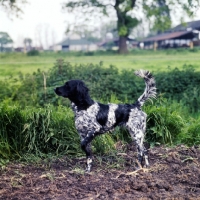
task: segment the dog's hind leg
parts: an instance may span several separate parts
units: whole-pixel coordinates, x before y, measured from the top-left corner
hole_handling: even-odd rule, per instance
[[[82,138],[81,145],[82,150],[86,153],[87,163],[86,172],[90,172],[91,171],[92,163],[92,153],[91,146],[91,142],[94,138],[95,137],[93,132],[90,132],[90,134],[89,132],[85,138]]]
[[[138,160],[140,165],[143,166],[142,163],[144,158],[145,162],[145,166],[148,167],[149,165],[148,157],[146,148],[144,147],[143,142],[144,138],[144,134],[142,130],[138,129],[133,129],[135,130],[129,130],[132,138],[133,138],[134,142],[135,141],[138,153]]]

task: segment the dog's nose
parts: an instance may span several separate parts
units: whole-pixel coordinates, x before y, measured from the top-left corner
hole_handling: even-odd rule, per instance
[[[57,95],[61,95],[62,94],[57,86],[54,90]]]

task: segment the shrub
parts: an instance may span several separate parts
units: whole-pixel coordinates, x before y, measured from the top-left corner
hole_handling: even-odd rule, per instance
[[[192,119],[192,118],[187,122],[189,123],[185,124],[185,128],[184,131],[181,132],[177,137],[177,143],[182,143],[186,144],[190,146],[196,145],[200,145],[200,123],[199,118],[197,119]]]
[[[200,91],[198,87],[200,84],[200,72],[196,72],[193,66],[187,65],[185,65],[183,70],[178,70],[180,69],[176,68],[167,72],[164,72],[156,74],[155,75],[158,91],[158,93],[162,93],[164,97],[168,99],[177,100],[178,102],[182,102],[184,106],[187,106],[190,110],[191,113],[199,112],[200,98]]]
[[[27,56],[38,56],[39,55],[39,51],[37,50],[29,50],[31,51],[27,52]]]
[[[12,90],[10,85],[8,81],[0,81],[0,89],[1,87],[0,94],[0,101],[2,101],[4,99],[8,98],[12,96]]]
[[[107,101],[110,99],[110,95],[115,94],[120,102],[133,103],[143,93],[145,85],[144,86],[144,81],[134,75],[134,70],[125,70],[119,71],[116,67],[112,65],[108,68],[103,67],[103,61],[98,64],[73,65],[60,59],[55,63],[55,66],[47,72],[42,72],[39,70],[31,75],[27,75],[22,79],[20,77],[21,83],[13,90],[9,88],[5,90],[9,93],[8,96],[12,96],[14,101],[21,102],[22,105],[34,105],[43,106],[50,103],[54,105],[68,105],[67,101],[55,95],[54,90],[56,86],[64,84],[65,81],[72,79],[80,79],[84,81],[90,90],[92,98],[99,100]],[[200,112],[200,91],[198,87],[200,83],[200,72],[196,72],[193,66],[189,66],[185,65],[183,70],[175,69],[160,73],[156,73],[154,74],[156,81],[158,94],[162,94],[165,98],[178,101],[188,108],[191,113],[196,113]],[[14,93],[10,95],[9,91]]]

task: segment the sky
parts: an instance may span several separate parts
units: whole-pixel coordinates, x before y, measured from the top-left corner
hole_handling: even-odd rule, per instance
[[[54,44],[62,41],[65,37],[65,33],[68,21],[73,21],[73,17],[68,14],[63,12],[61,8],[61,4],[64,0],[50,0],[46,1],[42,0],[29,0],[29,3],[25,5],[22,5],[23,14],[20,14],[20,19],[12,15],[10,16],[4,11],[0,10],[0,32],[7,32],[11,37],[14,41],[14,46],[22,46],[24,38],[30,38],[33,40],[33,44],[37,45],[41,43],[45,46]]]

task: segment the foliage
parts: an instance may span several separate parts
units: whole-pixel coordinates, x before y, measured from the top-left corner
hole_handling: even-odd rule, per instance
[[[30,154],[34,154],[35,156],[42,157],[49,154],[56,155],[64,154],[73,155],[82,155],[83,153],[80,147],[80,139],[75,128],[74,123],[74,115],[71,109],[66,107],[60,106],[56,108],[50,105],[38,109],[31,107],[27,107],[23,109],[18,105],[14,105],[10,102],[3,101],[0,105],[0,158],[7,159],[16,158],[20,158],[24,155]],[[93,150],[99,153],[104,153],[113,150],[114,148],[115,141],[111,135],[107,134],[96,138],[93,143]]]
[[[38,56],[39,55],[39,51],[37,50],[31,50],[27,52],[27,56]]]
[[[196,9],[199,5],[199,0],[189,0],[182,2],[184,1],[175,0],[169,1],[163,0],[159,0],[147,1],[143,0],[143,7],[147,17],[150,21],[153,21],[153,26],[150,28],[154,31],[160,33],[165,31],[170,28],[171,28],[172,21],[174,17],[180,22],[183,23],[185,19],[184,20],[183,16],[188,16],[190,17],[195,15]],[[182,13],[182,15],[177,15],[175,11],[179,10],[179,13]]]
[[[189,65],[188,65],[183,66],[184,70],[180,70],[177,68],[173,69],[175,70],[170,70],[167,72],[162,72],[161,74],[157,74],[156,76],[156,80],[158,84],[158,92],[163,94],[166,98],[177,100],[177,101],[181,102],[188,107],[191,113],[199,112],[200,98],[199,83],[200,85],[200,75],[198,71],[197,73],[193,67]]]
[[[0,92],[0,101],[2,101],[2,100],[12,96],[12,90],[9,82],[7,81],[0,81],[0,89],[1,87]]]
[[[54,88],[71,79],[80,79],[84,81],[90,90],[91,97],[97,100],[100,99],[107,103],[110,99],[110,95],[114,94],[120,102],[134,103],[143,92],[145,86],[143,80],[135,76],[133,70],[120,70],[111,64],[109,68],[104,67],[102,61],[98,64],[73,65],[60,59],[58,59],[53,68],[46,72],[42,72],[39,70],[31,75],[29,73],[25,76],[20,75],[20,83],[14,87],[9,86],[9,84],[2,82],[2,92],[0,96],[2,100],[5,93],[5,97],[9,97],[14,101],[16,101],[25,106],[28,105],[43,106],[50,103],[54,105],[68,105],[69,103],[66,99],[60,98],[54,94]],[[191,66],[184,65],[182,70],[177,68],[163,72],[153,73],[155,77],[157,85],[157,90],[158,94],[162,94],[162,96],[172,101],[175,100],[179,102],[184,106],[188,108],[190,113],[199,113],[200,97],[200,92],[199,88],[200,80],[200,72],[197,71]]]
[[[42,108],[27,107],[23,109],[20,105],[15,105],[10,101],[5,101],[0,104],[0,159],[6,160],[15,158],[21,158],[30,154],[39,157],[44,157],[50,155],[61,155],[66,154],[69,156],[76,155],[84,155],[80,147],[80,139],[74,125],[74,114],[70,108],[62,106],[55,107],[51,105],[47,105]],[[188,145],[200,145],[199,130],[200,126],[198,120],[189,119],[185,110],[183,111],[183,107],[175,102],[169,108],[169,103],[165,99],[159,98],[155,105],[147,105],[144,109],[148,116],[147,123],[147,132],[146,139],[151,145],[160,144],[176,144],[182,142]],[[106,153],[115,150],[116,143],[119,142],[125,143],[131,141],[130,135],[126,129],[117,127],[114,132],[96,137],[92,144],[93,151],[99,154]],[[114,103],[119,103],[115,96],[112,96],[110,100]]]
[[[94,10],[100,13],[107,16],[110,15],[110,10],[112,10],[116,12],[117,20],[117,29],[121,42],[119,42],[119,52],[122,53],[127,53],[127,50],[126,39],[130,33],[131,29],[138,25],[139,21],[137,18],[130,14],[130,13],[135,5],[135,1],[129,0],[122,0],[124,1],[117,0],[110,2],[112,3],[108,3],[105,1],[101,0],[81,1],[77,0],[79,1],[70,1],[65,5],[68,10],[70,11],[79,10],[83,13],[87,14],[86,13],[90,12],[90,16]],[[120,38],[125,38],[125,40],[124,40]],[[122,45],[122,41],[124,41],[123,43]],[[87,8],[89,7],[90,9]]]
[[[4,158],[10,158],[14,153],[15,157],[17,154],[19,157],[19,152],[21,152],[24,148],[25,139],[22,134],[23,127],[24,121],[25,120],[23,115],[20,110],[20,107],[16,106],[9,106],[8,104],[4,103],[0,105],[0,156]]]
[[[78,134],[77,134],[75,129],[72,111],[67,108],[61,106],[56,109],[49,105],[42,109],[34,109],[36,108],[25,110],[26,118],[26,122],[24,126],[23,134],[24,132],[25,141],[27,145],[27,151],[34,154],[39,155],[42,153],[49,154],[47,153],[55,152],[57,155],[61,152],[71,154],[75,154],[80,153],[79,140]]]
[[[134,103],[139,96],[143,93],[145,85],[143,80],[135,76],[132,70],[120,70],[112,65],[108,68],[103,67],[103,63],[74,65],[59,59],[53,68],[46,72],[38,71],[32,74],[22,75],[21,73],[17,83],[15,78],[7,82],[0,81],[1,90],[0,97],[1,101],[0,106],[0,156],[5,159],[20,157],[24,154],[29,153],[37,155],[41,157],[49,153],[56,155],[65,153],[71,155],[75,154],[82,155],[79,138],[74,126],[74,117],[72,111],[69,107],[70,102],[63,98],[57,97],[54,92],[55,87],[62,84],[67,80],[72,79],[82,79],[90,89],[91,97],[101,102],[126,103]],[[200,72],[196,71],[192,66],[184,66],[183,70],[175,69],[160,73],[161,72],[154,73],[158,89],[158,100],[152,105],[147,104],[144,108],[148,116],[147,125],[147,141],[152,144],[176,144],[182,142],[189,145],[200,145],[198,116],[195,120],[191,116],[199,115],[199,90]],[[117,141],[130,142],[130,137],[126,130],[117,127],[114,133],[97,137],[93,143],[93,150],[100,153],[105,153],[115,149],[115,145]]]
[[[185,125],[185,130],[178,135],[177,138],[177,142],[179,143],[183,143],[189,145],[189,146],[198,145],[200,144],[200,127],[199,118],[195,119],[193,119],[191,118]]]
[[[53,106],[48,106],[42,109],[28,108],[28,107],[23,110],[19,106],[10,106],[5,102],[0,104],[0,156],[4,158],[8,158],[21,157],[25,153],[32,153],[39,156],[53,152],[55,154],[59,154],[60,152],[67,153],[71,154],[71,155],[80,153],[79,138],[76,132],[74,125],[73,116],[72,112],[68,108],[60,107],[56,110]]]
[[[9,35],[8,33],[4,32],[0,32],[0,51],[1,53],[4,49],[4,45],[8,44],[13,43],[13,41]]]
[[[169,104],[166,99],[161,98],[156,102],[156,106],[147,106],[146,108],[146,112],[148,117],[147,126],[147,140],[152,143],[167,144],[172,144],[176,141],[177,137],[177,135],[181,133],[185,124],[185,122],[182,116],[181,117],[180,107],[178,110],[176,102],[174,105],[169,105]]]
[[[4,10],[10,14],[11,13],[16,15],[17,16],[20,14],[18,13],[22,13],[22,10],[19,6],[20,3],[27,3],[27,1],[25,0],[0,0],[0,7],[4,8]]]
[[[144,88],[144,83],[138,78],[134,75],[133,71],[128,71],[124,70],[120,74],[117,68],[111,65],[109,68],[104,68],[101,62],[96,65],[92,64],[82,65],[77,65],[73,66],[69,63],[59,59],[53,68],[47,72],[42,72],[39,70],[32,75],[27,75],[21,80],[22,84],[17,88],[15,93],[12,97],[14,101],[22,102],[22,105],[43,105],[49,103],[53,103],[54,105],[63,104],[63,102],[66,106],[65,100],[60,98],[55,95],[54,90],[55,87],[64,84],[65,80],[76,79],[80,79],[84,81],[90,90],[91,96],[95,99],[102,99],[105,101],[109,99],[111,94],[117,94],[119,100],[124,101],[128,99],[132,102],[138,98],[139,94],[143,92]],[[143,84],[143,87],[140,85]]]

